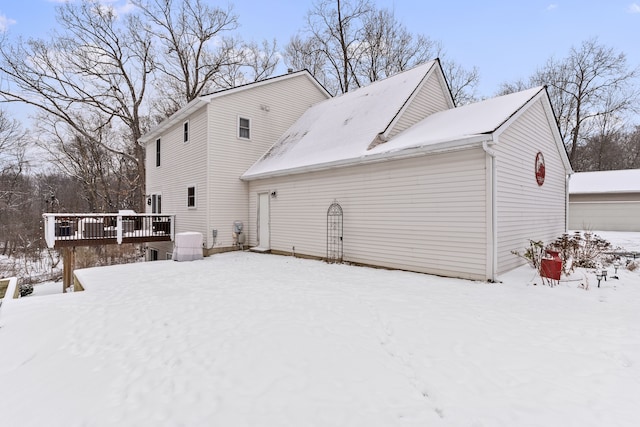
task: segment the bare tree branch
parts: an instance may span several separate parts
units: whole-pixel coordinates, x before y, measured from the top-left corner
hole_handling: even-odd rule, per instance
[[[548,85],[551,99],[571,162],[575,166],[585,164],[586,159],[578,159],[581,148],[591,139],[599,137],[601,141],[608,141],[607,134],[613,134],[625,126],[627,115],[638,111],[638,101],[640,94],[637,85],[637,79],[640,74],[640,68],[629,69],[625,54],[599,43],[596,37],[583,42],[577,47],[573,47],[565,58],[558,60],[552,58],[529,78],[529,86]],[[524,83],[520,82],[514,86],[523,87]],[[508,89],[510,84],[505,84],[502,89]],[[583,150],[584,156],[588,152]]]

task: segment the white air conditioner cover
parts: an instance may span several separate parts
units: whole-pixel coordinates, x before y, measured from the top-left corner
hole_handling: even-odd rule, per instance
[[[184,232],[175,234],[175,244],[172,259],[176,261],[189,261],[203,259],[203,237],[202,233],[196,232]]]

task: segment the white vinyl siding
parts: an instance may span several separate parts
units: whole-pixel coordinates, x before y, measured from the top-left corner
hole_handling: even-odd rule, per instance
[[[232,228],[234,221],[243,221],[245,234],[255,225],[249,223],[249,203],[248,184],[239,179],[242,174],[266,152],[278,139],[311,105],[327,99],[327,95],[323,92],[308,78],[302,74],[286,80],[273,82],[227,96],[223,96],[212,101],[209,108],[209,157],[210,185],[207,195],[210,214],[209,228],[221,230],[216,241],[216,247],[230,247],[233,241]],[[238,143],[238,117],[250,118],[251,134],[251,143]]]
[[[610,231],[627,231],[640,232],[640,201],[615,201],[611,200],[603,201],[595,201],[570,201],[569,206],[569,228],[573,230]]]
[[[162,154],[162,168],[154,168],[155,160],[154,156],[147,156],[147,186],[146,190],[147,194],[162,193],[162,213],[177,214],[175,229],[176,233],[189,231],[200,232],[207,237],[206,220],[206,210],[189,208],[185,202],[187,186],[195,186],[199,189],[206,189],[207,117],[206,107],[198,110],[191,114],[188,121],[179,122],[163,133],[161,144]],[[184,144],[184,123],[189,123],[189,144]],[[158,243],[158,249],[165,253],[169,248],[161,247]],[[155,139],[147,144],[148,149],[155,145]]]
[[[388,136],[390,138],[407,129],[433,113],[446,110],[451,107],[448,101],[449,94],[443,92],[444,83],[440,83],[439,71],[437,67],[434,67],[427,77],[423,85],[410,101],[410,103],[398,118]]]
[[[538,100],[500,135],[498,143],[494,149],[497,153],[498,251],[498,273],[502,273],[523,264],[523,260],[512,254],[514,250],[522,252],[528,245],[530,240],[541,240],[546,243],[561,235],[565,230],[566,191],[566,173],[556,144],[550,129],[555,123],[551,122],[542,105],[542,101]],[[535,160],[537,152],[543,152],[546,168],[546,177],[542,187],[537,184],[534,169]]]
[[[290,253],[295,246],[295,253],[320,257],[326,257],[327,210],[334,200],[340,204],[344,213],[344,261],[458,277],[484,280],[486,275],[486,215],[485,152],[478,148],[452,153],[419,157],[290,176],[251,181],[249,244],[256,245],[257,193],[277,191],[277,198],[271,200],[270,209],[271,249]]]

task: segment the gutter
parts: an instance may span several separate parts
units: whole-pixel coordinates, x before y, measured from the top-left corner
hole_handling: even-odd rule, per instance
[[[488,280],[492,282],[497,282],[498,258],[498,237],[497,214],[497,180],[496,153],[488,144],[495,145],[498,141],[498,136],[494,134],[491,140],[483,140],[482,147],[489,157],[490,161],[490,186],[489,190],[490,198],[490,216],[491,216],[488,246],[488,251],[489,259],[487,260],[488,272]]]
[[[395,151],[386,151],[374,154],[366,155],[331,161],[321,164],[314,164],[272,171],[260,172],[253,174],[240,176],[240,180],[246,181],[294,175],[303,173],[323,171],[336,168],[370,164],[388,160],[395,160],[402,159],[424,155],[451,152],[469,148],[480,147],[481,143],[487,139],[487,135],[475,135],[467,138],[451,141],[446,141],[435,144],[424,145],[405,149],[399,149]]]

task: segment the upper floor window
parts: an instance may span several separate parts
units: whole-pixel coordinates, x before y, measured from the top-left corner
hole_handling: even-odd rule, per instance
[[[185,143],[189,142],[189,121],[185,121],[183,125],[183,140]]]
[[[156,167],[159,167],[161,163],[161,140],[159,137],[156,141]]]
[[[196,190],[195,186],[189,186],[187,189],[187,207],[196,207]]]
[[[250,119],[241,117],[239,117],[238,120],[238,137],[244,139],[250,139]]]

